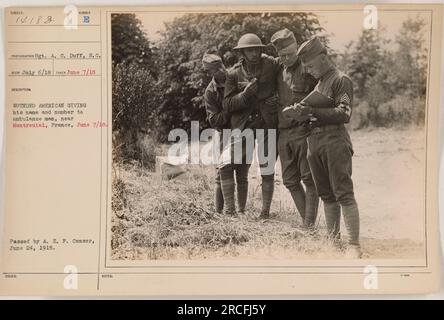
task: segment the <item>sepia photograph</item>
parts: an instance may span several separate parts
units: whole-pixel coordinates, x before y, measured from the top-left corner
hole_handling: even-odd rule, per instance
[[[339,297],[350,298],[380,295],[390,299],[404,293],[429,298],[442,287],[439,203],[440,160],[442,109],[442,26],[443,4],[383,4],[201,5],[145,5],[93,6],[71,4],[4,8],[5,125],[3,201],[0,207],[0,296],[145,297],[152,299],[279,298]],[[178,304],[171,316],[224,314],[222,304],[202,312],[197,303]],[[234,310],[239,315],[265,314],[272,305],[259,309],[248,303]]]
[[[249,12],[116,12],[111,14],[112,109],[112,195],[109,234],[111,260],[285,260],[426,259],[426,158],[427,102],[432,16],[427,10],[379,10],[372,5],[363,10],[336,10]]]

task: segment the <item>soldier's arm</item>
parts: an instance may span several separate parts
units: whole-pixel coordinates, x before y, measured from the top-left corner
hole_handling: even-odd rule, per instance
[[[245,97],[243,92],[239,92],[238,85],[237,77],[235,75],[228,73],[225,85],[224,97],[223,102],[223,107],[224,111],[231,114],[231,113],[242,110],[248,107],[247,102],[247,97]]]
[[[281,62],[279,57],[275,57],[263,55],[271,62],[272,66],[273,80],[275,89],[268,98],[265,99],[265,103],[270,106],[276,107],[279,100],[278,95],[278,77],[284,66]]]
[[[272,61],[274,68],[274,72],[276,76],[278,75],[281,70],[284,66],[279,57],[269,57],[273,60]]]
[[[278,80],[280,75],[283,71],[284,67],[284,65],[279,57],[275,57],[277,58],[274,58],[275,62],[275,69],[274,80],[276,87],[276,94],[278,94]]]
[[[307,84],[308,82],[308,88],[309,88],[308,92],[310,92],[314,90],[318,82],[314,77],[307,73],[305,73]]]
[[[228,121],[229,115],[223,110],[222,105],[218,102],[216,94],[207,90],[204,95],[204,101],[208,120],[212,128],[220,128],[225,125]]]
[[[339,124],[348,123],[350,119],[351,115],[352,106],[353,98],[353,85],[350,79],[343,77],[333,84],[333,97],[335,101],[335,108],[312,108],[311,112],[313,116],[324,123],[329,124]]]

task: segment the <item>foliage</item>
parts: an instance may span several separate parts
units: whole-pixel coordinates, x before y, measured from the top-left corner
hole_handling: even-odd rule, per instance
[[[201,130],[208,127],[202,96],[209,81],[202,69],[201,58],[206,51],[217,52],[232,64],[236,59],[233,49],[241,35],[249,32],[257,34],[267,46],[264,50],[267,54],[276,55],[269,41],[273,33],[283,28],[287,28],[293,31],[299,43],[314,35],[320,35],[323,31],[315,14],[308,13],[224,13],[220,14],[185,14],[166,24],[160,39],[152,43],[143,31],[142,25],[134,14],[112,14],[113,106],[113,131],[118,145],[122,147],[120,155],[127,159],[134,159],[151,163],[155,157],[151,153],[158,142],[166,142],[169,131],[177,127],[189,130],[192,119],[199,121]],[[424,122],[427,64],[427,51],[425,47],[425,22],[418,18],[408,18],[403,24],[395,39],[389,41],[383,37],[384,29],[364,30],[358,41],[349,44],[344,51],[332,56],[340,69],[350,75],[355,85],[355,102],[351,127],[358,128],[369,126],[391,126],[395,124],[420,124]],[[328,37],[322,35],[321,40],[328,46]],[[151,142],[143,142],[146,135],[150,136]],[[154,147],[146,148],[147,144]]]
[[[111,24],[112,30],[111,34],[112,52],[112,59],[113,65],[119,64],[124,62],[137,64],[151,71],[155,76],[157,71],[155,63],[154,48],[143,31],[141,23],[139,19],[137,19],[135,14],[111,14]]]
[[[369,126],[418,125],[424,124],[427,64],[427,52],[425,41],[425,22],[419,18],[408,18],[403,24],[394,41],[390,41],[381,37],[385,29],[373,30],[364,30],[357,43],[350,43],[342,54],[338,62],[341,67],[352,79],[355,85],[355,106],[351,124],[356,128]]]
[[[158,90],[157,82],[148,70],[140,67],[134,62],[130,63],[124,62],[113,67],[112,107],[113,135],[113,149],[115,160],[124,159],[128,160],[132,159],[136,159],[145,163],[148,168],[153,168],[155,160],[155,142],[151,140],[147,141],[146,135],[149,135],[156,140],[156,134],[155,125],[158,120],[157,108],[161,94]]]
[[[156,127],[157,137],[161,142],[165,142],[169,131],[174,128],[190,129],[190,120],[198,120],[203,130],[207,125],[202,96],[208,82],[202,70],[201,58],[208,49],[227,57],[241,35],[248,32],[256,33],[260,36],[264,44],[268,44],[272,34],[282,28],[287,27],[293,31],[300,42],[322,30],[316,17],[309,13],[275,13],[251,14],[229,13],[225,14],[186,14],[167,24],[161,39],[155,46],[151,46],[147,38],[141,31],[140,23],[134,16],[125,14],[113,16],[113,60],[116,65],[113,90],[113,104],[119,105],[115,109],[131,113],[120,119],[116,126],[140,130],[143,121],[145,130]],[[270,54],[275,54],[272,47],[268,46],[265,51]],[[137,72],[137,66],[148,71]],[[328,45],[327,38],[322,39]],[[133,64],[127,64],[128,58]]]

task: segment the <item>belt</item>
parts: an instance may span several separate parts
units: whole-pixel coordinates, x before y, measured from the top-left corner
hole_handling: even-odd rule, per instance
[[[310,132],[311,135],[318,134],[325,132],[332,131],[345,128],[343,124],[339,124],[335,125],[326,125],[312,128]]]
[[[249,128],[256,128],[257,124],[258,126],[262,120],[262,117],[260,113],[255,111],[253,111],[248,117],[245,126]]]
[[[250,120],[251,121],[256,119],[260,117],[262,115],[259,113],[260,112],[255,110],[251,112],[248,118],[248,120]]]
[[[258,117],[259,119],[259,114],[250,115],[252,114],[250,114],[248,118],[248,121],[253,121],[257,119]]]

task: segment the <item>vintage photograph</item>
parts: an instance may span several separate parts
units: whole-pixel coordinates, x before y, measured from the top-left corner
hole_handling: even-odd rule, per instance
[[[289,260],[426,259],[426,130],[431,20],[431,12],[417,10],[382,10],[370,5],[364,9],[345,10],[198,13],[186,12],[124,12],[111,14],[112,110],[112,195],[109,234],[111,260],[182,260],[285,259]]]

